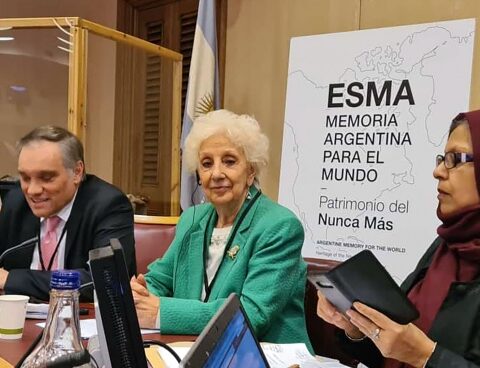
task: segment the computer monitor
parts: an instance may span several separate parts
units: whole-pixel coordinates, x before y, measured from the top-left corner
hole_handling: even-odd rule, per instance
[[[235,294],[231,294],[223,306],[210,321],[182,361],[179,367],[192,368],[202,367],[207,368],[240,368],[244,367],[255,368],[268,368],[269,365],[263,352],[255,336],[245,313],[238,298]]]
[[[109,246],[95,249],[89,251],[90,267],[98,304],[98,308],[105,337],[104,342],[107,346],[111,367],[134,368],[148,368],[143,343],[132,294],[127,268],[122,248],[118,239],[112,239]]]

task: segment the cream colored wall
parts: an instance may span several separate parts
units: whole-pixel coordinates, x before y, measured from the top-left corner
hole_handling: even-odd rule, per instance
[[[113,146],[115,79],[115,56],[116,50],[114,42],[103,40],[96,36],[90,36],[88,52],[88,71],[87,132],[86,153],[87,171],[95,174],[108,181],[112,181],[113,171]],[[0,0],[0,18],[7,18],[65,16],[78,16],[112,28],[116,28],[117,0],[44,0],[40,2],[36,0]],[[66,102],[63,98],[49,101],[49,108],[62,109],[64,105],[66,117]],[[45,69],[37,76],[43,80],[48,78],[50,70]],[[46,58],[42,50],[38,50],[38,58]],[[22,74],[22,68],[18,65],[15,73]],[[32,36],[32,48],[35,48],[35,40]],[[42,117],[41,125],[47,123]],[[30,118],[34,120],[39,117],[38,115]],[[50,74],[52,79],[57,78]],[[55,123],[54,119],[49,123]]]
[[[17,172],[17,158],[15,146],[18,139],[37,126],[52,123],[66,127],[67,115],[67,98],[66,94],[68,83],[68,66],[28,55],[2,54],[2,45],[0,45],[0,67],[1,73],[0,84],[0,177],[7,175],[15,176]],[[26,88],[24,91],[14,91],[14,86]]]
[[[467,18],[478,18],[480,14],[480,0],[228,0],[224,103],[225,108],[255,116],[270,139],[270,168],[262,180],[262,189],[275,200],[278,195],[278,186],[284,118],[289,42],[291,37],[305,35],[339,32],[346,31]],[[472,85],[477,86],[480,78],[479,57],[479,20],[477,19],[477,28]],[[480,108],[480,90],[471,88],[471,108]],[[328,58],[328,50],[324,51]]]

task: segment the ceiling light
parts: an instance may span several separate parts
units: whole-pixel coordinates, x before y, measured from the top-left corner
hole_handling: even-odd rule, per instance
[[[15,92],[19,92],[21,93],[26,91],[28,89],[24,86],[18,85],[12,85],[11,84],[10,89]]]
[[[10,41],[14,40],[14,37],[6,36],[1,36],[0,39],[0,41]]]
[[[12,27],[0,27],[0,31],[8,30],[12,29]]]

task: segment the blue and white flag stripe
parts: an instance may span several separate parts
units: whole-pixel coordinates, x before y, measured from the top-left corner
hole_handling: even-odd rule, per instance
[[[200,102],[213,97],[214,109],[219,109],[219,86],[217,56],[216,15],[216,9],[215,0],[200,0],[199,5],[191,60],[184,115],[181,138],[181,147],[184,147],[185,139],[190,131],[195,118],[198,114],[197,109]],[[203,195],[201,188],[198,188],[195,175],[187,173],[182,165],[181,176],[181,190],[180,203],[183,210],[185,210],[192,205],[199,203]]]

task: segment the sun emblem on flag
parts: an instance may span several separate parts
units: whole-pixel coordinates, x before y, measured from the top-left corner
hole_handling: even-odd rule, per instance
[[[203,96],[198,102],[197,106],[195,108],[195,112],[196,116],[207,114],[209,112],[214,111],[214,102],[213,93],[209,92]]]

